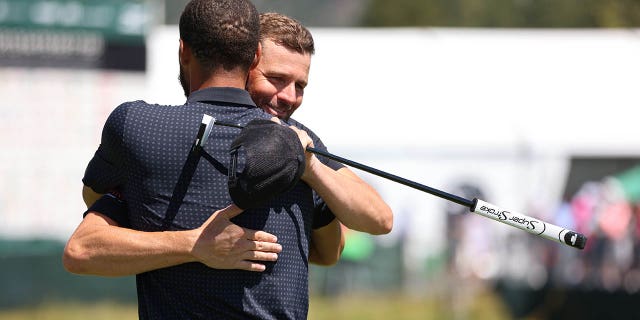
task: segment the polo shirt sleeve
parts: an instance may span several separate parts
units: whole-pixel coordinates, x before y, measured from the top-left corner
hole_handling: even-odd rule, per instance
[[[332,222],[335,218],[335,216],[329,208],[323,199],[313,190],[314,204],[314,212],[313,229],[317,229],[325,226]],[[322,157],[318,157],[319,160],[334,170],[337,170],[343,167],[343,165],[335,161]],[[321,141],[318,145],[314,140],[314,146],[319,149],[326,150]]]
[[[101,142],[97,150],[87,166],[82,180],[84,184],[98,193],[106,193],[111,190],[116,189],[125,182],[124,167],[124,153],[123,146],[124,126],[126,119],[127,109],[127,104],[122,104],[113,111],[108,118],[103,128]]]
[[[318,229],[327,225],[333,221],[336,217],[321,197],[313,190],[314,204],[314,217],[312,227],[314,229]]]
[[[107,193],[100,198],[93,204],[84,212],[83,217],[84,217],[90,212],[96,212],[104,215],[115,221],[120,227],[130,227],[130,225],[127,213],[127,206],[126,204],[117,193]]]
[[[333,221],[336,218],[323,199],[313,190],[314,208],[313,229],[318,229],[327,225]],[[315,148],[323,151],[328,152],[327,148],[319,137],[311,130],[299,122],[293,119],[289,119],[287,123],[307,132],[307,133],[312,140]],[[337,170],[346,166],[334,160],[333,160],[320,155],[316,155],[321,162],[334,170]]]
[[[301,123],[294,119],[291,118],[286,121],[287,124],[292,125],[302,130],[306,131],[309,136],[312,140],[315,148],[322,151],[328,152],[327,148],[320,138],[310,129]],[[334,170],[337,170],[346,166],[341,163],[336,161],[325,157],[320,155],[315,155],[321,162]]]
[[[313,229],[318,229],[327,225],[330,223],[336,218],[333,212],[329,208],[324,200],[313,190],[314,200],[314,206],[315,212],[313,225]],[[316,155],[321,162],[336,171],[341,168],[345,167],[344,165],[338,162],[320,155]],[[314,147],[318,149],[323,151],[328,152],[327,148],[318,136],[311,131],[307,129],[307,131],[314,143]]]
[[[336,161],[325,157],[320,155],[316,155],[317,158],[324,164],[336,171],[341,168],[345,167],[346,166],[341,163]],[[327,148],[326,147],[321,140],[317,137],[313,138],[312,138],[314,142],[314,147],[322,151],[328,152]]]

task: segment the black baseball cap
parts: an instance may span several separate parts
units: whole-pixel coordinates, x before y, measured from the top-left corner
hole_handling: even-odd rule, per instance
[[[257,207],[265,204],[268,200],[293,188],[300,179],[305,169],[305,159],[304,150],[296,133],[288,127],[266,119],[257,119],[249,122],[232,143],[230,147],[230,160],[228,182],[229,193],[234,203],[239,207],[245,209]]]

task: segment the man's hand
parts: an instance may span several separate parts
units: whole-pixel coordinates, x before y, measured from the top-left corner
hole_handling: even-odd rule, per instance
[[[212,268],[223,269],[241,269],[251,271],[264,271],[266,267],[257,261],[275,261],[282,249],[281,245],[276,243],[277,239],[274,235],[264,232],[243,228],[228,221],[243,211],[235,205],[231,205],[214,213],[202,226],[195,230],[197,237],[192,253],[198,261]]]
[[[310,172],[314,166],[316,166],[319,162],[318,158],[312,153],[306,151],[306,147],[314,147],[313,141],[306,131],[300,129],[294,126],[289,126],[298,136],[302,145],[303,149],[305,150],[305,170],[301,178],[305,183],[307,179],[310,174]]]

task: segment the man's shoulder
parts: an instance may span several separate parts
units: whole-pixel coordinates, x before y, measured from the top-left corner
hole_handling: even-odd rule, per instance
[[[128,123],[136,119],[149,119],[161,118],[169,116],[173,113],[184,113],[190,111],[186,108],[183,107],[186,105],[174,105],[151,103],[141,100],[130,101],[124,102],[117,106],[111,113],[110,118],[117,118],[123,120],[126,118]]]
[[[140,122],[144,123],[151,119],[159,117],[165,117],[166,111],[178,109],[179,106],[163,105],[149,103],[143,100],[135,100],[133,101],[127,101],[120,104],[111,111],[105,124],[105,128],[109,132],[123,134],[124,132],[124,127],[130,126]]]
[[[134,110],[141,110],[154,108],[155,104],[150,104],[142,100],[136,100],[134,101],[127,101],[120,104],[112,111],[110,117],[116,117],[123,116]]]
[[[157,111],[160,110],[169,110],[175,108],[185,106],[183,105],[166,105],[154,103],[150,103],[143,100],[135,100],[131,101],[127,101],[122,103],[114,109],[114,112],[118,111],[119,112],[124,112],[134,110],[140,110],[138,111],[147,110]]]
[[[326,151],[328,151],[327,146],[323,142],[318,135],[317,135],[310,129],[303,124],[292,118],[290,118],[285,122],[289,125],[294,126],[299,129],[306,131],[309,136],[313,141],[315,148]],[[323,156],[318,156],[319,160],[324,163],[333,169],[337,170],[345,166],[344,165],[336,161],[330,159]]]
[[[287,124],[295,127],[299,129],[307,132],[312,139],[319,139],[319,137],[309,128],[300,122],[292,118],[290,118],[284,122],[288,123]]]

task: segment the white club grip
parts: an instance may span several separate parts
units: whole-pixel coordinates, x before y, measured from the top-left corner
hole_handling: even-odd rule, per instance
[[[503,209],[497,206],[476,198],[473,201],[473,205],[471,211],[482,216],[501,222],[539,236],[579,249],[583,249],[586,244],[587,238],[581,234],[543,221],[520,213]]]

